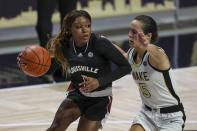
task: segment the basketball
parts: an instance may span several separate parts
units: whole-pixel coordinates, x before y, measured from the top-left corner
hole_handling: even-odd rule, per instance
[[[24,73],[30,76],[35,77],[41,76],[45,74],[49,69],[51,64],[51,58],[49,53],[46,49],[42,47],[37,45],[33,45],[33,46],[26,47],[24,51],[23,51],[19,54],[18,59],[21,59],[18,62],[19,67],[23,70]]]

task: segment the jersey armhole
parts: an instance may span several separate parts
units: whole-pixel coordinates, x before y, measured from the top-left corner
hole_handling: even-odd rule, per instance
[[[149,63],[150,67],[159,72],[167,72],[171,69],[171,65],[169,68],[170,69],[164,70],[162,70],[158,69],[151,65],[149,58],[150,55],[149,54],[147,60],[148,58],[148,65]]]

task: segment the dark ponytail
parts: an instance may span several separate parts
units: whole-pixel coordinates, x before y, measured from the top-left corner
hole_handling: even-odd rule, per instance
[[[155,20],[151,17],[146,15],[140,15],[134,18],[134,19],[139,21],[143,23],[143,27],[142,28],[144,32],[144,34],[152,33],[151,42],[152,44],[156,44],[157,43],[159,38],[158,37],[158,33],[157,24]]]

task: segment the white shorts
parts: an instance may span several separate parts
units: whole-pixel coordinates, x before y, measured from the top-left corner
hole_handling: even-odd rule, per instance
[[[160,111],[158,110],[151,110],[153,111],[148,110],[144,105],[141,108],[141,109],[138,114],[133,121],[132,125],[136,124],[140,124],[146,131],[181,131],[183,130],[185,121],[184,120],[185,114],[181,111],[176,112],[172,113],[160,113]]]

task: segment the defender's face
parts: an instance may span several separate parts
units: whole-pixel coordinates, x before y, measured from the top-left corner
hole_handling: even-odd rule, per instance
[[[91,33],[91,22],[86,18],[82,16],[77,18],[76,19],[73,23],[71,28],[71,32],[76,45],[76,46],[80,47],[84,45],[89,41]]]
[[[134,41],[134,35],[137,35],[139,31],[140,32],[143,32],[142,28],[143,24],[139,21],[137,20],[133,20],[130,24],[130,29],[128,35],[129,37],[129,41],[130,47],[136,48],[137,45]]]

